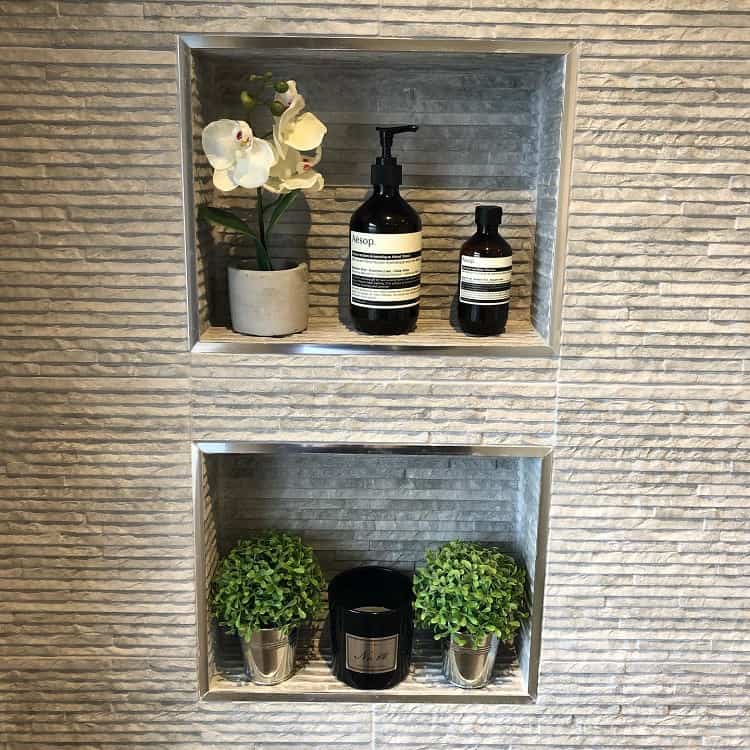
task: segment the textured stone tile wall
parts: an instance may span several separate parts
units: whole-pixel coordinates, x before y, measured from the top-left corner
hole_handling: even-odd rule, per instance
[[[510,8],[491,0],[368,0],[364,2],[78,2],[74,0],[3,1],[0,107],[0,279],[0,507],[0,657],[0,744],[11,750],[74,748],[202,750],[243,745],[258,750],[310,748],[731,748],[748,746],[749,605],[748,384],[748,74],[750,70],[750,7],[739,0],[603,0],[597,3],[518,0]],[[559,361],[354,357],[194,356],[187,355],[175,69],[175,33],[192,31],[577,40],[581,53],[562,356]],[[535,706],[480,707],[197,704],[189,441],[198,438],[428,441],[556,444],[540,694]]]
[[[300,534],[314,549],[328,578],[354,565],[369,563],[394,567],[409,574],[424,561],[424,551],[459,537],[467,540],[499,543],[526,561],[527,535],[521,538],[514,511],[517,505],[529,503],[529,515],[535,515],[539,494],[539,477],[527,495],[519,488],[520,460],[515,458],[456,456],[353,455],[331,454],[234,455],[213,455],[217,476],[210,495],[219,496],[221,532],[217,540],[223,555],[239,540],[265,528],[281,528]],[[530,553],[533,562],[535,538]]]
[[[532,609],[543,609],[543,602],[533,594],[536,574],[536,562],[538,553],[542,556],[546,555],[543,539],[538,550],[538,531],[541,497],[544,490],[542,486],[542,459],[525,459],[518,463],[519,492],[515,499],[514,534],[520,559],[524,564],[527,573],[528,589]],[[517,641],[517,650],[520,667],[528,682],[531,653],[530,648],[532,623],[530,618],[522,622],[521,636]]]
[[[533,273],[533,285],[535,292],[532,298],[531,319],[535,327],[545,338],[549,338],[551,319],[552,291],[558,210],[563,99],[564,95],[564,65],[547,66],[540,84],[539,118],[541,125],[539,129],[539,161],[537,167],[536,199],[537,219],[535,237],[535,251]]]

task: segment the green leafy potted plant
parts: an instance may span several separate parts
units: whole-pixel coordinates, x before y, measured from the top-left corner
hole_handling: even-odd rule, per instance
[[[459,687],[476,688],[486,685],[491,676],[500,641],[510,645],[528,612],[525,588],[525,571],[510,557],[495,547],[457,540],[426,553],[426,564],[417,570],[414,577],[415,617],[417,624],[432,630],[435,638],[443,640],[443,672],[448,680]]]
[[[273,336],[286,335],[304,330],[308,323],[308,270],[306,262],[280,268],[271,260],[270,243],[272,231],[302,190],[319,191],[324,187],[323,176],[314,169],[322,157],[322,141],[328,129],[312,112],[303,112],[306,105],[293,80],[274,80],[273,73],[248,76],[248,90],[241,91],[240,100],[248,115],[261,122],[263,113],[272,118],[271,130],[260,138],[245,120],[221,119],[208,124],[202,132],[202,146],[208,160],[214,169],[213,182],[218,191],[228,192],[240,187],[255,191],[255,227],[230,211],[206,205],[199,207],[198,218],[249,238],[255,250],[255,258],[240,258],[228,266],[230,309],[233,330],[252,335]],[[273,199],[264,199],[264,190],[274,195]]]
[[[325,583],[324,577],[312,549],[297,536],[277,531],[267,531],[256,537],[240,541],[221,561],[212,582],[211,607],[216,621],[241,639],[245,668],[248,677],[257,684],[274,685],[287,679],[293,674],[299,627],[319,610]]]

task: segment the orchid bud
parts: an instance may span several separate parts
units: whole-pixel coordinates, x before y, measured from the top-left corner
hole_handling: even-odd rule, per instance
[[[280,80],[274,83],[274,90],[279,93],[284,93],[288,91],[289,87],[287,81]]]
[[[275,116],[279,116],[285,111],[286,107],[283,103],[277,100],[272,101],[269,106],[271,113]]]
[[[240,97],[242,104],[248,109],[252,109],[257,103],[255,98],[250,93],[246,91],[241,91]]]

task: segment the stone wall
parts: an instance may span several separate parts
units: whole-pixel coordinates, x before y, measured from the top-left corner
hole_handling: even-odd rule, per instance
[[[748,197],[750,193],[747,77],[750,72],[750,7],[736,0],[570,0],[519,0],[507,8],[492,0],[387,0],[292,2],[7,0],[1,3],[0,190],[2,194],[0,328],[0,529],[1,746],[10,750],[59,748],[153,750],[364,748],[728,748],[748,746],[748,458]],[[176,32],[252,33],[579,40],[580,71],[561,360],[354,356],[190,355],[187,350],[175,63]],[[531,706],[440,708],[428,705],[214,704],[197,703],[190,441],[199,438],[555,445],[549,559],[539,702]]]

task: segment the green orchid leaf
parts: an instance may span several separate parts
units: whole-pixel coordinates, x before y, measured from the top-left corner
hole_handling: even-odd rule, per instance
[[[198,218],[203,220],[213,225],[231,229],[242,234],[249,236],[257,240],[257,236],[247,223],[229,211],[205,205],[201,205],[198,209]]]
[[[298,196],[301,191],[299,190],[293,190],[276,201],[266,228],[266,234],[268,235],[276,224]]]

